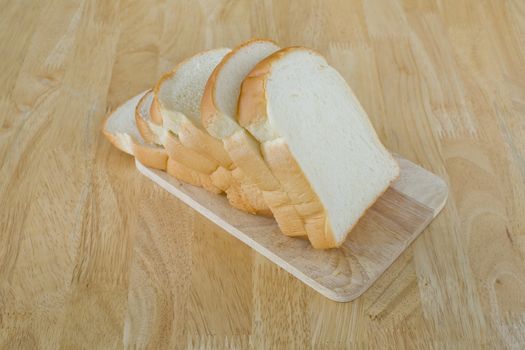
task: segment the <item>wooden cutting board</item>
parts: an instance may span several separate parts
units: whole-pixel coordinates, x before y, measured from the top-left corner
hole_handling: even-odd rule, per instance
[[[444,206],[448,193],[447,185],[441,178],[405,159],[396,156],[401,168],[401,175],[364,215],[340,248],[327,250],[313,250],[307,240],[284,236],[273,219],[247,214],[231,207],[224,196],[212,194],[202,189],[181,182],[161,171],[149,168],[137,161],[136,166],[140,172],[213,222],[329,299],[340,302],[348,302],[358,297],[372,285],[378,278],[428,225]]]

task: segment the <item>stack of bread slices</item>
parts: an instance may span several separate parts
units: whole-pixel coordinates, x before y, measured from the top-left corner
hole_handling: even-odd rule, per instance
[[[325,249],[340,246],[357,221],[399,175],[399,166],[379,140],[364,110],[341,75],[317,52],[303,47],[280,48],[271,40],[253,39],[233,49],[221,48],[203,52],[182,61],[160,79],[152,89],[127,101],[108,116],[103,131],[114,145],[147,166],[165,171],[179,180],[219,195],[223,193],[234,208],[256,215],[273,216],[286,236],[306,236],[314,248]]]

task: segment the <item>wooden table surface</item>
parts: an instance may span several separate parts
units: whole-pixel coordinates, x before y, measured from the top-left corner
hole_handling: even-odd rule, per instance
[[[525,2],[521,0],[452,0],[252,1],[178,1],[2,0],[0,6],[0,241],[0,349],[226,348],[289,349],[397,348],[525,348]],[[131,158],[113,148],[100,132],[104,115],[131,96],[151,86],[160,75],[184,57],[207,48],[234,45],[252,36],[270,37],[285,45],[306,45],[319,50],[345,76],[363,104],[384,143],[394,151],[442,176],[451,188],[449,199],[442,214],[361,298],[344,305],[327,300],[181,203],[137,172]]]

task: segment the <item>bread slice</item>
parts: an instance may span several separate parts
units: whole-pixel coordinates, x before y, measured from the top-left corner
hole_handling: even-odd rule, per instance
[[[380,142],[365,112],[344,79],[320,54],[306,48],[294,47],[278,51],[262,61],[255,67],[242,84],[238,107],[238,123],[249,130],[261,144],[263,157],[274,175],[283,186],[286,193],[292,200],[291,204],[303,219],[308,237],[314,248],[329,248],[341,245],[350,231],[364,213],[387,188],[399,174],[399,168],[396,162]]]
[[[141,98],[136,107],[135,112],[135,119],[137,127],[141,135],[147,142],[163,146],[168,157],[167,165],[166,169],[167,173],[186,183],[204,188],[213,193],[220,194],[223,190],[214,185],[212,180],[209,174],[215,171],[218,166],[216,162],[183,146],[176,135],[160,126],[151,119],[151,105],[153,101],[153,92],[150,90]]]
[[[225,191],[228,199],[233,206],[244,211],[261,215],[271,216],[271,212],[262,198],[260,191],[240,175],[236,178],[229,173],[235,169],[234,164],[220,141],[209,135],[206,130],[202,127],[200,111],[200,104],[205,85],[213,70],[230,49],[217,49],[198,54],[177,65],[174,70],[164,75],[154,88],[154,97],[150,111],[158,112],[162,118],[163,129],[170,131],[171,141],[178,137],[178,148],[184,148],[194,153],[185,152],[189,159],[199,164],[191,164],[183,161],[182,156],[172,158],[190,168],[197,169],[210,175],[215,186]],[[210,159],[216,162],[212,168],[197,157]],[[164,142],[166,149],[170,148],[168,144]]]
[[[182,157],[178,156],[180,151],[172,149],[179,147],[176,141],[176,136],[166,131],[154,123],[154,125],[148,124],[149,104],[152,95],[151,90],[138,95],[124,103],[108,116],[104,124],[103,132],[113,145],[121,150],[136,157],[143,165],[162,170],[166,170],[168,174],[191,185],[202,187],[213,193],[218,194],[225,191],[228,199],[232,206],[247,212],[255,212],[254,206],[248,204],[255,201],[250,197],[245,184],[234,181],[231,171],[215,166],[211,174],[200,172],[178,160],[196,160],[191,158],[191,150],[183,149],[183,153],[190,151]],[[147,130],[145,135],[149,135],[149,142],[166,145],[166,149],[157,145],[145,142],[134,122],[142,126],[143,133]],[[261,210],[259,214],[266,215],[272,214]],[[215,181],[224,187],[216,186]],[[194,153],[196,157],[201,156]]]
[[[141,98],[136,108],[135,117],[137,127],[141,135],[147,142],[163,146],[170,158],[190,169],[206,174],[210,174],[216,170],[219,165],[217,161],[208,156],[200,154],[192,149],[185,147],[174,133],[166,129],[154,122],[151,116],[151,106],[154,100],[152,91],[150,91]]]
[[[242,44],[226,55],[215,69],[206,85],[201,105],[202,124],[211,135],[223,141],[224,146],[235,165],[241,169],[243,173],[239,174],[241,182],[243,174],[250,179],[244,183],[253,185],[255,191],[261,191],[265,203],[269,206],[283,233],[290,236],[301,236],[306,235],[304,224],[300,216],[292,206],[282,205],[291,201],[283,190],[279,181],[275,178],[265,162],[259,150],[258,142],[251,138],[237,122],[237,104],[242,81],[258,62],[280,49],[273,41],[262,39],[253,39]]]
[[[154,90],[155,107],[160,113],[164,127],[177,135],[181,143],[188,148],[192,149],[201,154],[209,156],[228,170],[234,165],[224,149],[221,142],[210,136],[202,126],[200,118],[200,103],[206,82],[213,70],[221,60],[230,50],[222,48],[203,52],[187,59],[177,65],[174,69],[163,76],[157,84]]]
[[[104,123],[103,132],[110,142],[119,149],[137,158],[140,162],[149,167],[164,170],[166,169],[168,157],[163,147],[147,144],[142,138],[135,124],[134,116],[135,114],[135,108],[143,96],[149,92],[143,93],[136,96],[125,102],[108,115]]]

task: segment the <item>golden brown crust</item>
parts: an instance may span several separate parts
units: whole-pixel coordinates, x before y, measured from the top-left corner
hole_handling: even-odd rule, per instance
[[[154,96],[152,103],[150,107],[150,114],[152,122],[160,126],[164,125],[163,124],[163,122],[161,113],[157,98]]]
[[[218,75],[222,69],[235,54],[240,50],[256,42],[262,42],[275,43],[274,40],[261,38],[252,38],[235,48],[223,57],[221,61],[213,71],[206,85],[201,104],[201,120],[204,127],[208,129],[210,125],[214,123],[220,112],[217,106],[215,96],[215,88]]]
[[[241,85],[241,91],[240,95],[241,97],[238,102],[238,112],[237,114],[238,122],[241,126],[246,128],[253,123],[255,124],[263,121],[267,119],[267,105],[265,88],[267,76],[269,73],[270,63],[262,65],[259,63],[245,79]],[[264,62],[269,59],[267,58],[261,62]],[[274,54],[269,57],[272,57]]]
[[[190,60],[194,58],[207,53],[215,50],[210,50],[208,51],[204,51],[189,57],[183,60],[177,64],[172,70],[167,72],[162,75],[153,88],[154,98],[151,108],[151,116],[153,121],[159,125],[162,125],[162,116],[160,108],[160,104],[158,100],[158,95],[161,87],[164,82],[172,78],[177,72],[179,68],[185,64]]]
[[[241,86],[241,91],[238,103],[238,121],[241,126],[247,128],[253,124],[257,125],[267,120],[266,81],[270,74],[272,65],[289,53],[297,51],[311,50],[303,47],[295,46],[282,49],[270,55],[257,64],[245,79]]]
[[[217,117],[218,111],[215,101],[215,86],[217,77],[219,72],[221,68],[225,63],[225,59],[229,58],[234,51],[230,51],[221,61],[217,67],[213,71],[206,84],[201,102],[201,122],[205,129],[207,129],[214,122]]]
[[[156,135],[152,131],[149,126],[147,122],[137,113],[135,117],[135,122],[138,130],[142,137],[147,143],[153,144],[160,144],[158,139]]]
[[[162,125],[163,121],[159,103],[158,99],[158,95],[160,90],[161,85],[167,80],[171,78],[175,73],[176,69],[180,66],[181,62],[171,71],[164,73],[154,86],[153,91],[154,97],[150,109],[150,113],[152,121],[158,125]]]
[[[149,96],[153,93],[152,90],[148,90],[139,101],[135,109],[135,122],[138,130],[142,137],[147,143],[151,143],[161,145],[162,141],[159,139],[159,135],[156,134],[150,127],[147,121],[148,117],[143,115],[142,111],[147,100]],[[151,111],[151,104],[149,109]],[[153,122],[153,119],[150,120]]]

